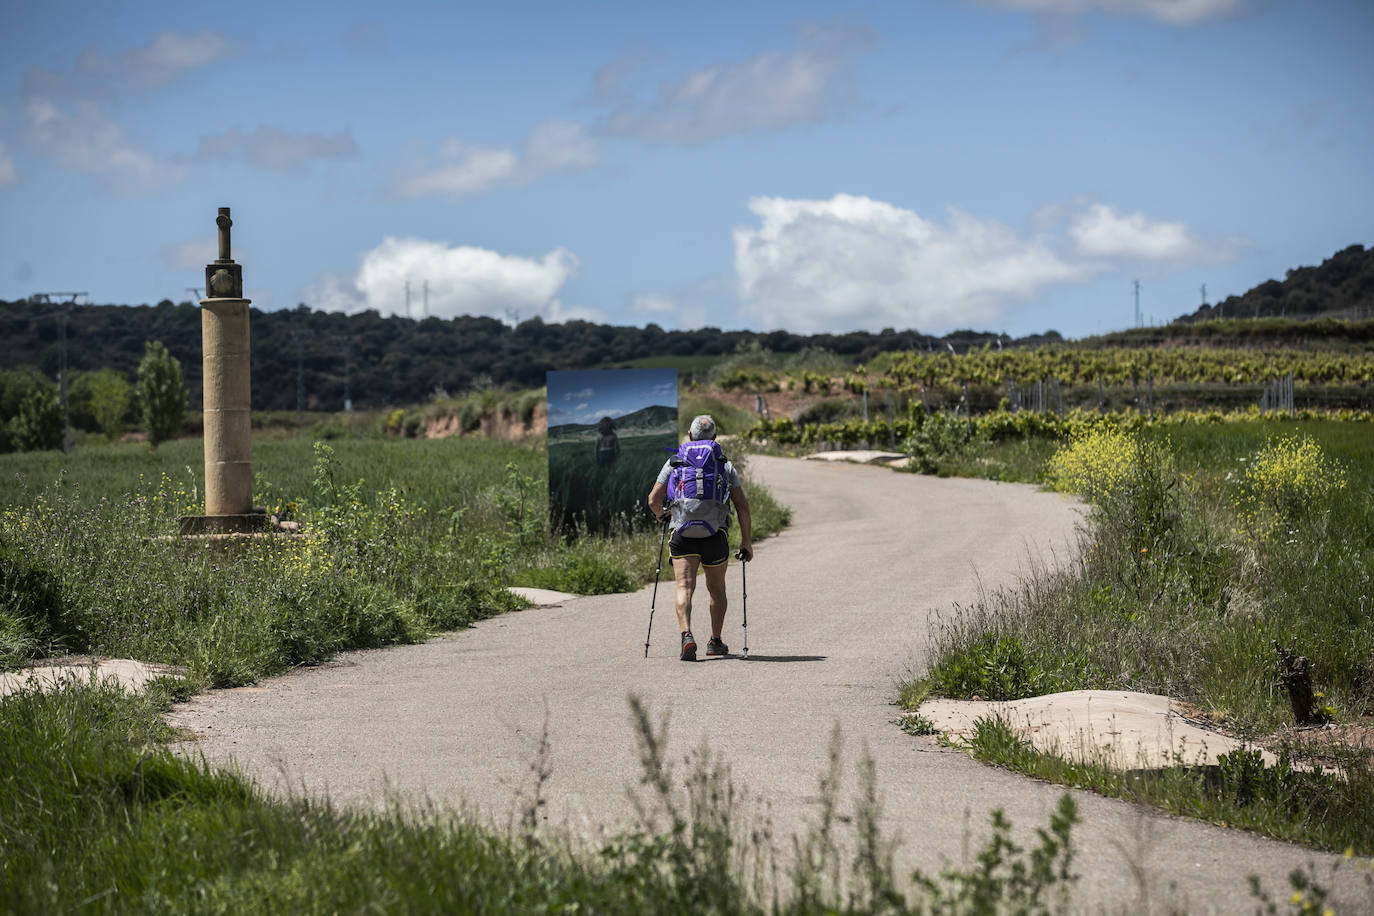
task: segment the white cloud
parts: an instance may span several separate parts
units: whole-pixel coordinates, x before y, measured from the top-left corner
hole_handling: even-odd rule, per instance
[[[111,69],[125,80],[131,89],[152,89],[168,83],[182,73],[205,66],[226,55],[230,49],[230,43],[223,35],[207,30],[192,34],[179,34],[171,32],[162,32],[156,35],[150,44],[126,52],[111,58]]]
[[[203,271],[206,265],[218,257],[218,240],[215,232],[204,236],[167,244],[158,249],[158,256],[166,266],[177,271],[192,272],[198,275]],[[254,259],[252,252],[243,248],[236,237],[234,241],[232,254],[235,260],[241,263],[251,263]]]
[[[186,176],[185,163],[147,151],[124,132],[107,110],[123,96],[150,91],[171,83],[181,75],[214,62],[231,52],[230,42],[217,32],[205,30],[192,34],[160,31],[147,44],[108,55],[95,44],[82,53],[70,69],[57,71],[33,65],[24,76],[20,89],[30,142],[44,155],[63,167],[101,178],[118,192],[133,193],[176,184]]]
[[[7,187],[16,184],[18,180],[17,173],[12,159],[2,141],[0,143],[0,187]]]
[[[1153,260],[1178,259],[1203,252],[1202,244],[1191,236],[1187,227],[1181,222],[1148,219],[1143,213],[1124,213],[1104,204],[1096,203],[1070,221],[1068,233],[1074,240],[1080,253],[1089,257],[1126,258]]]
[[[444,156],[448,161],[431,169],[402,178],[396,183],[395,192],[398,196],[407,198],[436,196],[476,194],[510,181],[515,172],[516,164],[515,155],[508,150],[465,146],[455,140],[445,142]]]
[[[156,156],[142,149],[125,137],[121,128],[94,102],[78,100],[67,110],[48,100],[36,98],[27,101],[25,107],[30,139],[40,151],[63,166],[105,179],[116,191],[137,192],[178,183],[184,176],[184,167]]]
[[[172,270],[189,272],[204,268],[208,263],[218,257],[218,244],[216,236],[208,235],[201,238],[190,239],[165,245],[159,249],[159,257]],[[236,260],[247,260],[239,256],[239,252],[235,251]]]
[[[440,318],[467,314],[503,317],[507,308],[545,313],[554,320],[563,320],[575,310],[564,309],[556,298],[564,285],[576,272],[578,265],[575,255],[563,248],[554,249],[540,258],[526,258],[468,246],[454,246],[422,239],[388,237],[364,256],[359,270],[352,279],[329,275],[319,278],[307,294],[307,301],[319,308],[353,313],[373,308],[382,314],[405,315],[405,283],[410,282],[413,315],[420,315],[423,282],[429,283],[429,314]]]
[[[1190,26],[1209,20],[1233,15],[1243,11],[1252,0],[977,0],[983,4],[1018,11],[1030,12],[1052,17],[1068,17],[1097,12],[1125,16],[1147,17],[1174,26]]]
[[[350,130],[344,129],[331,137],[317,132],[293,133],[271,126],[259,128],[245,135],[237,126],[226,132],[201,137],[196,158],[200,160],[229,159],[240,159],[260,168],[285,173],[301,173],[306,162],[322,158],[349,158],[357,155],[358,151]]]
[[[572,321],[583,321],[593,323],[604,323],[608,320],[606,313],[599,309],[587,306],[567,306],[557,299],[553,299],[546,310],[545,318],[550,323],[564,323]]]
[[[522,184],[551,173],[590,168],[599,160],[596,144],[582,125],[555,118],[542,122],[531,131],[518,153],[510,149],[467,145],[456,138],[449,138],[441,145],[439,164],[419,167],[398,178],[393,187],[395,195],[405,198],[436,196],[459,196],[482,193],[503,185]]]
[[[845,26],[808,28],[792,52],[766,52],[744,61],[695,70],[675,82],[662,83],[655,99],[626,101],[604,118],[602,129],[608,134],[637,136],[666,143],[695,144],[731,134],[775,130],[794,124],[820,121],[844,113],[852,104],[851,66],[855,57],[871,45],[873,38],[869,30]],[[615,61],[597,75],[597,94],[604,99],[626,93],[626,84],[633,69],[630,62],[615,67]]]
[[[183,74],[215,62],[232,52],[232,44],[222,35],[208,29],[192,34],[161,31],[147,44],[112,54],[105,54],[98,45],[92,45],[80,55],[71,70],[55,71],[34,65],[25,75],[20,91],[25,98],[70,96],[84,99],[108,97],[122,93],[143,92],[164,86]]]
[[[639,314],[666,314],[676,312],[678,306],[672,299],[667,296],[656,294],[642,294],[635,297],[631,305],[632,310]]]
[[[749,325],[809,331],[838,327],[948,327],[981,324],[997,320],[1009,303],[1034,296],[1050,286],[1084,279],[1092,272],[1090,266],[1068,262],[1054,251],[1048,240],[1020,235],[994,220],[977,218],[951,208],[945,224],[926,220],[911,211],[870,198],[839,194],[829,200],[751,199],[748,208],[761,219],[759,226],[734,229],[735,262],[741,299],[749,314]]]
[[[663,328],[684,330],[698,328],[711,324],[710,311],[702,302],[696,300],[696,296],[704,294],[700,289],[690,289],[679,295],[668,295],[657,293],[642,294],[634,297],[630,305],[632,312]]]
[[[582,125],[555,118],[546,121],[537,126],[527,138],[521,168],[530,177],[559,171],[590,168],[595,165],[598,159],[596,144]]]

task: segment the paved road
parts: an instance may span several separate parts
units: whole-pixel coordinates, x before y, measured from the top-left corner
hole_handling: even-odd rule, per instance
[[[751,658],[680,663],[669,594],[661,587],[650,658],[642,658],[650,592],[577,599],[562,607],[511,614],[423,645],[353,654],[249,688],[209,693],[180,708],[175,722],[203,734],[196,747],[213,760],[233,760],[267,784],[327,792],[335,801],[376,804],[384,784],[414,795],[471,804],[502,825],[532,789],[531,765],[547,720],[553,769],[544,791],[549,819],[583,831],[623,825],[633,818],[627,792],[640,772],[626,696],[637,693],[656,714],[669,713],[672,755],[679,760],[704,739],[729,762],[735,781],[767,799],[775,825],[785,835],[810,817],[835,722],[843,728],[848,773],[865,747],[876,762],[888,828],[901,834],[900,865],[933,871],[958,862],[986,836],[987,811],[1001,806],[1027,842],[1045,822],[1063,790],[974,762],[928,738],[910,738],[892,725],[896,679],[921,661],[937,613],[974,600],[980,588],[1012,583],[1031,561],[1063,557],[1079,512],[1063,498],[1023,486],[898,474],[878,468],[754,457],[751,470],[794,510],[793,528],[763,543],[748,571]],[[1077,792],[1083,823],[1075,833],[1083,877],[1077,901],[1089,911],[1141,912],[1141,874],[1152,902],[1181,901],[1192,911],[1253,912],[1245,876],[1257,872],[1275,892],[1285,889],[1287,872],[1310,860],[1331,863],[1328,856]],[[733,651],[740,650],[739,568],[729,574],[732,603],[725,636]],[[702,603],[695,630],[709,631]]]

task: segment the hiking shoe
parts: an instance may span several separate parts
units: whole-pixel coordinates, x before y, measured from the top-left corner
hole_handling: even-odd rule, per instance
[[[708,641],[706,652],[706,656],[724,656],[729,654],[728,646],[718,637],[712,636]]]
[[[682,634],[682,642],[680,659],[684,661],[696,661],[697,645],[690,631],[687,631]]]

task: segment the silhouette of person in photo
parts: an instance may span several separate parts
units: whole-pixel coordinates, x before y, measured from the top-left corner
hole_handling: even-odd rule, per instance
[[[595,445],[595,459],[598,466],[604,467],[614,464],[620,455],[620,445],[615,430],[615,425],[611,417],[602,417],[597,424],[598,434]]]

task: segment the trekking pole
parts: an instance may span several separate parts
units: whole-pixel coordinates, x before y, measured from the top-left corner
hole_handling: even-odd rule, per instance
[[[743,648],[743,656],[747,661],[748,655],[747,630],[747,561],[744,559],[742,550],[737,552],[736,556],[741,562],[742,584],[742,602],[744,641]]]
[[[658,564],[655,575],[653,594],[651,598],[651,610],[646,638],[644,658],[647,658],[649,649],[656,598],[657,587],[661,573],[664,545],[666,541],[666,533],[668,525],[668,514],[666,510],[661,523],[662,530],[660,548],[660,552],[658,556]]]

